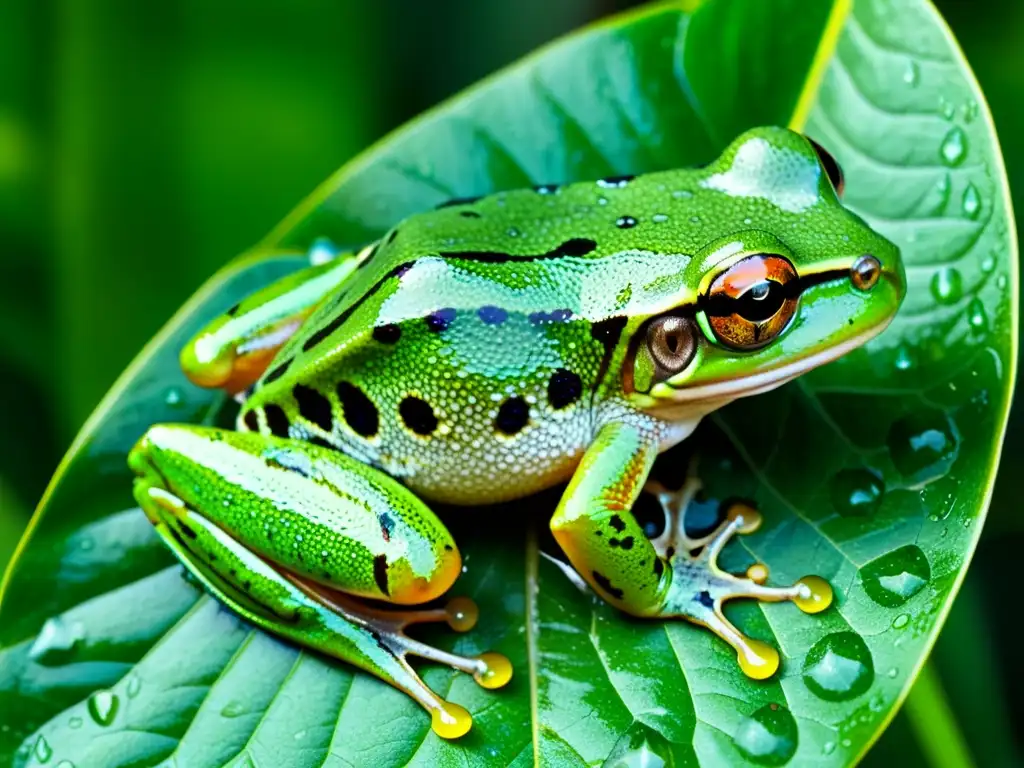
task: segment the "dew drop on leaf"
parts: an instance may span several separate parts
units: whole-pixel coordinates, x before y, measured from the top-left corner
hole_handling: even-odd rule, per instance
[[[245,713],[246,709],[243,703],[238,701],[231,701],[222,708],[220,713],[222,717],[229,718],[233,718]]]
[[[967,151],[967,139],[962,129],[958,127],[954,127],[945,136],[940,146],[940,156],[943,162],[949,166],[958,166],[963,160]]]
[[[962,274],[954,267],[944,267],[933,274],[931,282],[931,293],[939,303],[946,305],[954,304],[963,296]]]
[[[918,546],[911,544],[892,551],[864,565],[860,570],[860,577],[865,591],[874,602],[885,607],[897,607],[902,605],[924,588],[931,578],[930,565],[924,553]]]
[[[895,617],[891,625],[895,629],[899,630],[905,628],[908,624],[910,620],[909,614],[904,613],[899,615]]]
[[[116,694],[108,690],[101,690],[96,692],[89,698],[87,707],[91,717],[98,725],[105,726],[109,725],[115,718],[119,707],[119,700]]]
[[[29,658],[36,663],[48,666],[54,666],[67,662],[78,644],[85,636],[84,626],[79,622],[68,622],[59,616],[47,619],[29,650]]]
[[[791,759],[796,750],[798,738],[797,725],[791,713],[779,704],[769,704],[762,707],[741,722],[734,736],[734,741],[738,749],[748,760],[763,765],[776,766],[783,765]]]
[[[52,749],[45,737],[41,734],[40,734],[35,744],[33,751],[35,758],[41,763],[45,763],[49,761],[53,753]]]
[[[673,750],[667,739],[659,732],[641,722],[634,722],[616,742],[602,766],[606,768],[658,768],[673,764]]]
[[[874,678],[874,668],[870,651],[861,636],[851,631],[831,633],[815,643],[806,656],[803,668],[803,679],[809,690],[820,698],[830,701],[841,701],[851,699],[864,693],[869,689]]]
[[[957,457],[959,449],[959,437],[954,426],[946,414],[935,408],[923,408],[893,423],[888,434],[887,443],[893,464],[907,482],[915,486],[920,486],[943,477],[948,471]]]
[[[904,71],[903,79],[905,83],[911,86],[915,86],[918,84],[920,76],[920,71],[918,63],[910,59],[910,61],[908,61],[906,69]]]
[[[976,334],[984,334],[988,329],[988,319],[983,304],[979,298],[973,298],[968,306],[967,315],[968,321],[972,331]]]
[[[980,194],[972,182],[966,188],[963,194],[962,201],[962,209],[965,215],[972,220],[977,219],[980,214],[981,206]]]
[[[894,366],[900,371],[906,371],[913,367],[914,362],[912,354],[909,348],[903,345],[898,348]]]
[[[83,724],[82,718],[74,716],[69,719],[68,724],[69,728],[74,729],[80,728]]]
[[[126,691],[128,698],[134,698],[140,692],[142,683],[138,675],[134,674],[128,679]]]
[[[864,516],[872,514],[878,509],[884,494],[884,485],[876,475],[864,469],[843,469],[834,476],[830,484],[830,495],[833,506],[841,516]]]

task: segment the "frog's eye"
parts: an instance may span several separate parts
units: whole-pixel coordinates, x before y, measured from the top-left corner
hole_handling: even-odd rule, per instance
[[[755,254],[732,265],[712,282],[702,303],[708,321],[717,339],[724,345],[733,349],[752,350],[766,345],[781,333],[795,313],[797,304],[799,283],[796,271],[787,259],[779,255]]]
[[[844,189],[844,179],[842,169],[832,155],[819,144],[813,140],[808,138],[808,140],[814,149],[835,191],[837,196],[842,197]]]
[[[656,381],[664,380],[684,369],[694,357],[697,346],[694,324],[690,319],[674,316],[667,316],[654,319],[647,327],[646,345],[655,368],[654,377]]]

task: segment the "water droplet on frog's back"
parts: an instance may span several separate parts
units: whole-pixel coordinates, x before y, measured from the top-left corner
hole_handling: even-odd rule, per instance
[[[946,135],[940,145],[939,153],[942,161],[947,165],[953,167],[957,166],[962,163],[966,154],[968,149],[966,136],[962,129],[958,127],[953,127]]]
[[[796,751],[798,736],[796,723],[791,713],[783,706],[776,704],[770,704],[762,707],[743,720],[738,727],[733,738],[737,748],[743,756],[755,763],[774,766],[781,765],[789,761]]]
[[[861,636],[849,630],[829,634],[814,644],[805,658],[802,677],[809,690],[820,698],[830,701],[843,701],[857,697],[869,689],[874,679],[874,667],[870,651]]]
[[[904,604],[923,589],[930,582],[931,574],[930,565],[924,552],[916,545],[911,544],[899,548],[877,558],[862,566],[859,572],[861,583],[866,593],[875,603],[888,608],[898,607]]]

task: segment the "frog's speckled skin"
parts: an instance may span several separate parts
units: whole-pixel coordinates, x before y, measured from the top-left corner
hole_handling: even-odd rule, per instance
[[[808,586],[774,590],[718,571],[713,557],[743,520],[725,525],[707,544],[703,567],[646,538],[630,512],[658,452],[688,436],[702,416],[739,396],[764,391],[850,350],[885,328],[902,300],[905,282],[897,249],[842,206],[813,146],[784,128],[748,131],[706,168],[507,192],[451,204],[407,219],[358,256],[344,255],[266,289],[212,325],[183,354],[183,365],[195,382],[240,391],[266,368],[243,402],[236,433],[171,426],[155,426],[132,455],[139,500],[177,553],[216,593],[257,623],[362,665],[417,696],[437,716],[444,703],[352,651],[332,649],[321,585],[353,594],[410,604],[444,593],[458,574],[459,556],[443,525],[416,497],[468,505],[495,503],[571,480],[551,527],[576,570],[604,598],[635,615],[681,615],[707,625],[735,646],[748,673],[767,652],[742,636],[721,616],[720,601],[736,595],[809,601]],[[268,578],[317,619],[309,632],[291,630],[245,602],[277,606],[273,597],[255,598],[251,584]],[[196,540],[216,535],[224,557],[277,564],[277,570],[246,580],[213,563]],[[772,320],[756,329],[740,315],[782,301]],[[679,329],[667,348],[652,336],[659,327]],[[208,522],[196,537],[180,527],[197,518]],[[742,271],[753,264],[761,282],[751,289]],[[659,366],[658,350],[681,363]],[[359,625],[359,608],[341,612]],[[858,283],[865,253],[874,256]]]

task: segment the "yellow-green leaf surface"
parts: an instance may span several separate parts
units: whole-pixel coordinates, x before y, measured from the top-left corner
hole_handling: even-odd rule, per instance
[[[1003,168],[986,107],[962,56],[940,18],[925,0],[711,0],[663,4],[580,31],[461,95],[374,146],[323,186],[248,256],[218,274],[139,357],[89,421],[56,476],[5,580],[0,619],[0,754],[18,765],[132,766],[499,765],[691,765],[844,765],[860,757],[891,717],[927,655],[964,574],[984,519],[1015,371],[1016,252]],[[787,604],[737,604],[729,614],[746,632],[781,648],[782,672],[764,683],[745,679],[725,644],[691,624],[631,621],[578,589],[544,556],[546,519],[558,492],[453,524],[468,567],[456,588],[481,603],[481,624],[465,636],[426,632],[428,640],[467,654],[493,647],[511,657],[517,673],[508,688],[491,692],[443,668],[427,669],[427,683],[475,713],[474,731],[457,743],[439,740],[420,709],[395,690],[350,668],[272,639],[244,624],[186,581],[131,500],[125,452],[149,424],[160,421],[215,421],[225,418],[224,398],[189,387],[175,367],[178,347],[201,323],[251,289],[300,264],[301,257],[259,254],[305,248],[319,235],[350,246],[373,239],[402,217],[449,199],[526,185],[658,170],[708,161],[738,130],[761,123],[799,127],[832,151],[847,173],[846,203],[904,250],[909,296],[893,326],[870,346],[775,392],[734,404],[704,423],[696,436],[708,493],[690,514],[730,495],[756,499],[766,518],[761,530],[728,547],[724,565],[739,570],[760,559],[778,584],[817,572],[834,584],[835,606],[812,617]],[[656,468],[663,478],[680,477],[683,459],[672,452]]]

